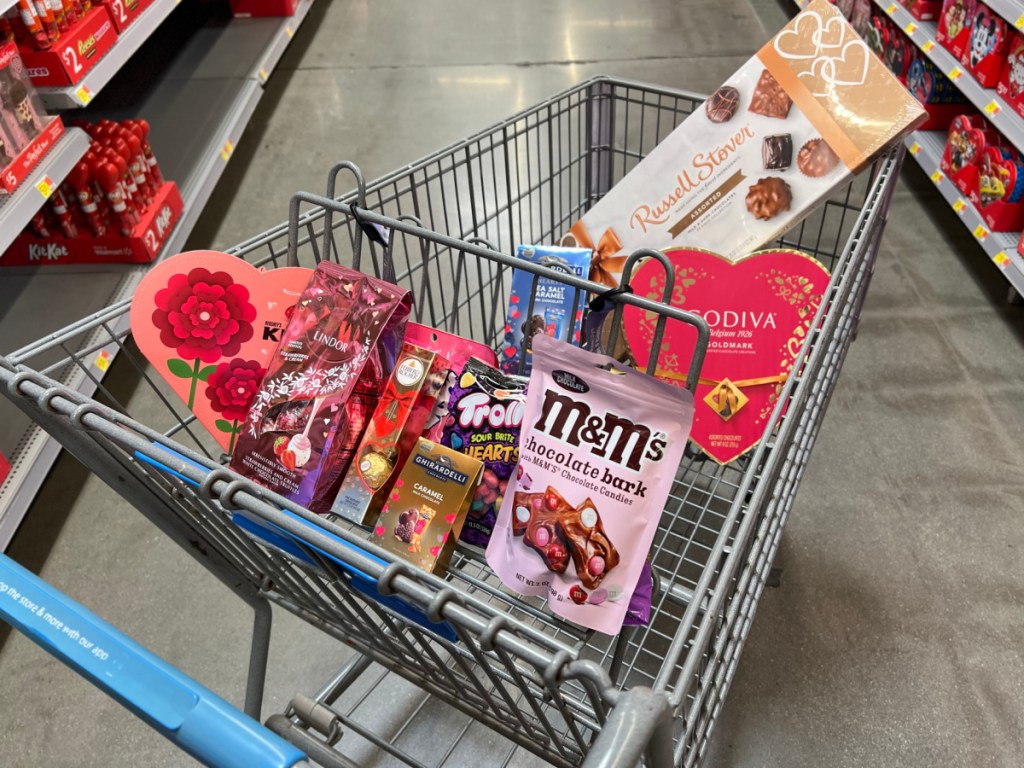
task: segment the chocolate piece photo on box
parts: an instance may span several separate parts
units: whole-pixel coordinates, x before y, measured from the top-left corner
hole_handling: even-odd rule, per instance
[[[766,136],[763,141],[762,150],[763,165],[765,170],[784,170],[789,168],[792,162],[792,154],[793,146],[790,134]]]
[[[731,86],[722,86],[709,96],[705,103],[705,111],[708,119],[715,123],[722,123],[727,122],[733,118],[738,108],[739,100],[739,93],[737,89]]]
[[[788,211],[792,202],[792,193],[788,183],[777,177],[766,177],[758,180],[754,185],[750,186],[746,198],[746,208],[757,219],[769,220],[783,212]]]
[[[819,178],[831,172],[839,164],[839,158],[828,144],[822,138],[816,138],[805,143],[798,152],[797,165],[802,174],[811,178]]]
[[[767,68],[762,72],[752,95],[750,104],[748,108],[750,112],[772,118],[785,119],[788,115],[793,101]]]
[[[577,574],[584,586],[592,590],[597,588],[606,576],[619,562],[619,553],[608,538],[596,506],[591,499],[587,499],[575,509],[566,510],[561,518],[562,527],[571,545],[571,554]]]
[[[548,569],[555,573],[564,573],[569,563],[569,545],[562,521],[564,516],[573,509],[556,490],[549,487],[544,494],[538,494],[540,503],[531,503],[529,507],[529,518],[526,524],[523,538],[525,544],[538,553]],[[520,517],[520,507],[513,511]]]

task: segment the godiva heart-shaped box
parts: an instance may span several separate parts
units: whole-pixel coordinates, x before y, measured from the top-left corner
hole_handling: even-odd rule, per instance
[[[144,355],[225,451],[231,453],[235,437],[257,392],[291,310],[312,276],[312,270],[304,268],[257,269],[238,257],[215,251],[192,251],[173,256],[155,265],[145,276],[133,296],[130,315],[133,337]]]
[[[671,305],[702,315],[711,327],[711,337],[695,398],[696,410],[690,438],[709,456],[722,464],[732,461],[756,445],[767,429],[781,390],[806,339],[829,282],[829,274],[825,267],[807,254],[790,250],[765,250],[731,261],[711,252],[684,248],[666,250],[675,274]],[[658,314],[627,306],[622,319],[628,345],[640,370],[646,368],[654,352],[659,352],[656,375],[683,386],[698,338],[694,326],[668,320],[659,350],[652,349]],[[638,268],[630,282],[636,294],[661,302],[667,277],[659,261],[651,259]]]

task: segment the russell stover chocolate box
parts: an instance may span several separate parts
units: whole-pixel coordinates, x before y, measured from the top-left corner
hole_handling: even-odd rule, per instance
[[[448,372],[449,363],[444,357],[405,342],[389,381],[366,430],[331,510],[332,514],[366,526],[373,523],[415,443],[424,431]]]
[[[758,249],[804,218],[824,197],[864,167],[877,154],[927,119],[923,108],[872,53],[835,6],[825,0],[814,0],[622,179],[575,224],[562,244],[596,248],[590,276],[621,272],[623,257],[641,247],[660,249],[673,245],[702,248],[732,259]]]
[[[371,542],[427,571],[442,573],[447,567],[468,512],[483,466],[480,461],[420,437],[416,444],[381,512],[370,538]]]

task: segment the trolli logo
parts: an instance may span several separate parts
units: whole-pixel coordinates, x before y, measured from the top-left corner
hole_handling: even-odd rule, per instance
[[[28,248],[28,258],[32,261],[43,261],[41,260],[56,261],[69,255],[66,247],[55,243],[48,243],[44,244],[30,244]]]
[[[541,414],[533,428],[575,447],[587,442],[594,455],[636,471],[640,470],[643,460],[659,461],[663,458],[666,438],[663,432],[652,435],[650,428],[609,412],[602,417],[593,415],[589,405],[552,390],[546,390]]]

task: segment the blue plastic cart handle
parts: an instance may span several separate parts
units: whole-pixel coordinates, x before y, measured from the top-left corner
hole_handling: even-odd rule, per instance
[[[307,758],[302,752],[188,677],[9,558],[0,553],[0,617],[59,660],[93,683],[201,763],[219,768],[286,768],[303,762]]]
[[[418,624],[453,643],[459,639],[451,625],[446,622],[434,623],[419,609],[392,595],[382,595],[378,589],[377,581],[369,575],[306,541],[301,541],[280,527],[241,512],[233,512],[232,521],[240,528],[293,557],[317,566],[302,547],[315,551],[336,565],[349,576],[351,587],[401,616]],[[136,458],[197,488],[198,483],[168,465],[139,452],[135,452]],[[386,568],[388,563],[363,549],[333,534],[325,528],[316,527],[316,531],[342,546],[357,552]],[[160,444],[153,445],[175,459],[207,473],[207,468]],[[309,522],[289,511],[282,509],[281,513],[298,523],[313,528]]]

